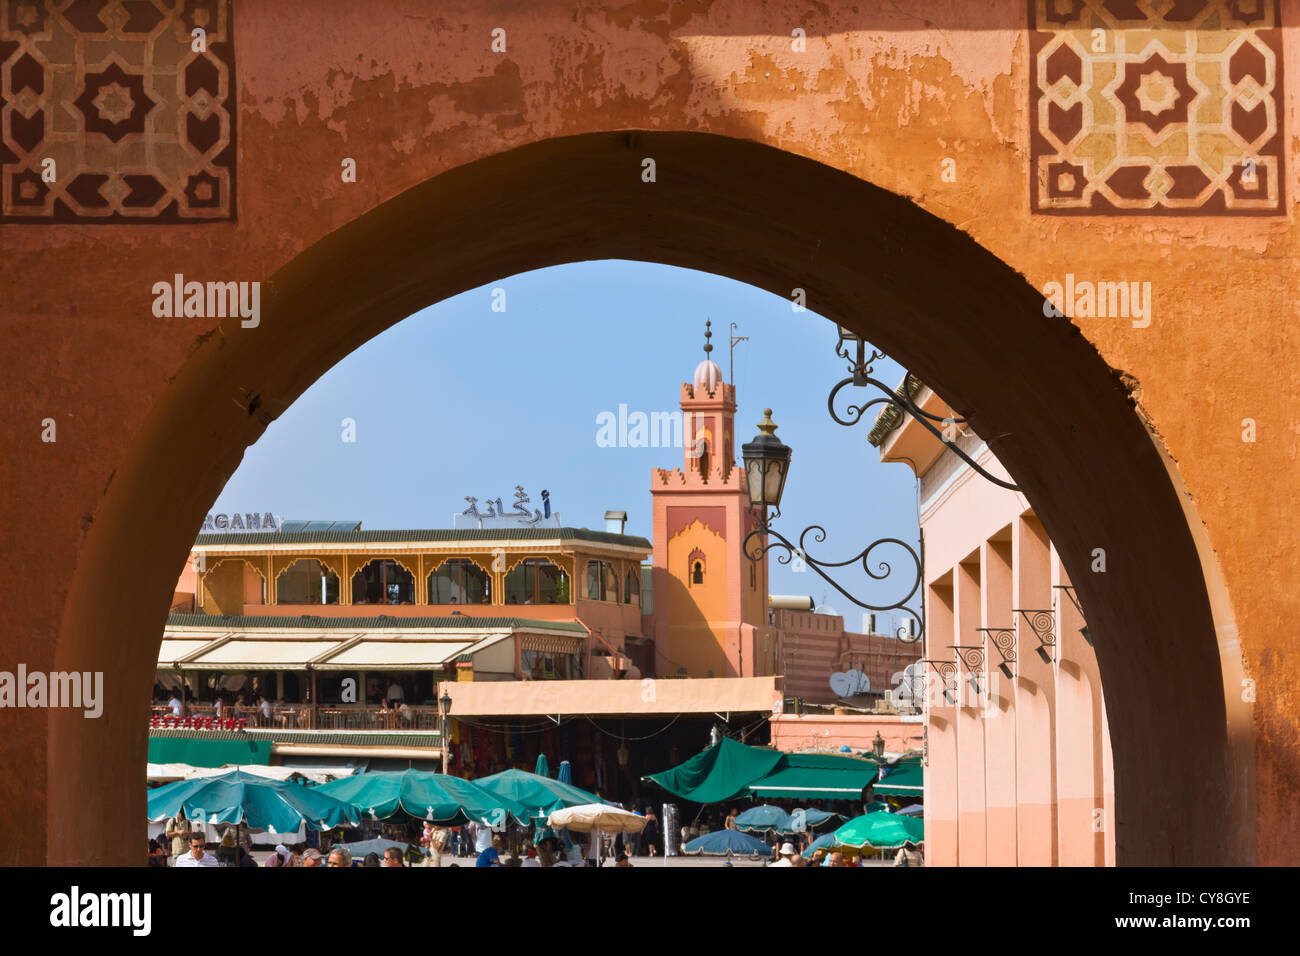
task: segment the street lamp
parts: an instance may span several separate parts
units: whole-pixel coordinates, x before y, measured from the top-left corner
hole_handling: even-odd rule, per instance
[[[446,731],[447,716],[451,710],[452,700],[445,688],[439,700],[440,710],[440,742],[442,749],[442,770],[444,774],[448,773],[448,743]]]
[[[751,506],[758,509],[760,515],[765,517],[768,509],[772,509],[775,517],[780,515],[779,506],[793,451],[774,434],[778,426],[771,420],[772,408],[764,409],[764,420],[758,424],[759,433],[753,440],[742,445],[742,457],[745,469],[747,490]]]
[[[883,760],[885,751],[885,741],[878,730],[872,744],[874,754],[879,762]]]
[[[772,409],[765,409],[763,421],[758,424],[759,434],[741,447],[749,503],[757,519],[757,525],[745,538],[741,548],[748,559],[757,564],[773,548],[784,549],[777,559],[780,564],[789,564],[797,557],[795,571],[810,568],[851,602],[870,611],[899,610],[911,618],[908,624],[898,629],[897,636],[903,642],[914,643],[922,638],[924,629],[924,594],[920,614],[905,605],[921,587],[923,572],[923,539],[920,554],[904,541],[894,538],[879,539],[848,560],[835,562],[817,560],[808,553],[807,540],[811,534],[814,543],[824,542],[826,535],[825,528],[815,525],[803,529],[797,546],[771,527],[771,521],[780,516],[780,503],[792,456],[792,449],[775,436],[777,426],[771,419]],[[857,562],[868,576],[875,580],[883,580],[891,575],[891,566],[882,559],[873,567],[869,560],[874,548],[888,544],[897,545],[911,557],[915,567],[914,580],[908,592],[898,601],[885,605],[873,605],[858,599],[827,574],[822,568],[840,568]]]

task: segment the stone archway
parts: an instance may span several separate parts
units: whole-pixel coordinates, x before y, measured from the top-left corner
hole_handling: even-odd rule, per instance
[[[81,547],[60,631],[55,665],[106,671],[106,718],[95,723],[51,712],[45,790],[25,797],[47,806],[48,842],[24,842],[23,858],[54,863],[129,862],[137,842],[119,823],[143,817],[144,709],[167,600],[202,517],[249,444],[322,373],[369,338],[427,304],[513,274],[563,262],[599,258],[652,260],[726,275],[784,296],[801,287],[811,308],[864,334],[936,387],[984,436],[1035,505],[1078,589],[1095,642],[1114,743],[1119,863],[1248,863],[1254,856],[1253,819],[1231,795],[1243,786],[1230,772],[1224,681],[1200,555],[1160,451],[1137,416],[1125,384],[1066,319],[1044,319],[1041,294],[970,237],[906,200],[838,170],[768,146],[704,133],[616,132],[550,139],[467,164],[422,183],[333,231],[267,278],[260,326],[252,331],[229,319],[197,346],[129,442]],[[87,825],[107,839],[88,852],[71,837]],[[1099,546],[1108,553],[1108,574],[1089,574],[1088,557]],[[137,571],[131,595],[123,595],[117,570],[125,563]],[[641,159],[656,157],[657,182],[641,182]]]

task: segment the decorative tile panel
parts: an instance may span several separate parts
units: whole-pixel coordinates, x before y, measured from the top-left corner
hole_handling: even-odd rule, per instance
[[[236,112],[232,20],[229,0],[0,0],[0,222],[50,223],[121,222],[173,223],[233,220],[235,216]]]
[[[1283,213],[1284,185],[1281,28],[1278,0],[1029,0],[1030,51],[1031,210],[1037,213],[1083,215],[1274,215]]]

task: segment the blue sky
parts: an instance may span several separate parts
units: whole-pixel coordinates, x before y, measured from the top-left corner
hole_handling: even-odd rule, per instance
[[[794,449],[778,527],[792,540],[808,524],[823,524],[829,536],[813,555],[842,561],[878,537],[917,538],[915,478],[905,464],[882,464],[866,439],[867,423],[849,429],[835,424],[826,411],[827,392],[848,370],[834,354],[835,326],[813,312],[793,313],[790,301],[730,279],[665,265],[610,260],[572,264],[521,274],[428,307],[366,343],[323,376],[251,447],[211,510],[215,512],[274,512],[288,518],[360,520],[367,529],[448,527],[468,495],[511,503],[515,484],[522,484],[537,506],[544,487],[566,525],[601,529],[606,509],[628,511],[628,532],[650,538],[650,469],[681,465],[680,448],[600,448],[596,417],[623,404],[644,412],[679,410],[680,387],[701,360],[705,318],[713,322],[713,358],[727,376],[729,323],[750,340],[736,346],[737,446],[753,437],[765,406],[773,408],[779,437]],[[801,574],[773,562],[772,592],[809,595],[845,616],[849,628],[861,626],[860,612],[809,570]],[[879,604],[893,599],[892,589],[843,571],[848,588]],[[888,360],[875,367],[885,382],[901,379],[903,369]],[[356,442],[343,442],[343,418],[356,421]],[[491,311],[494,288],[505,289],[505,312]]]

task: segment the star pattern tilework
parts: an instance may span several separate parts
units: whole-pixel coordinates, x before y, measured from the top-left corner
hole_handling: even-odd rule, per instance
[[[235,220],[236,153],[235,78],[230,0],[0,0],[0,222],[41,223],[112,222],[172,223]]]
[[[1030,52],[1031,210],[1036,213],[1082,215],[1278,215],[1284,213],[1284,176],[1281,27],[1278,0],[1029,0]]]

